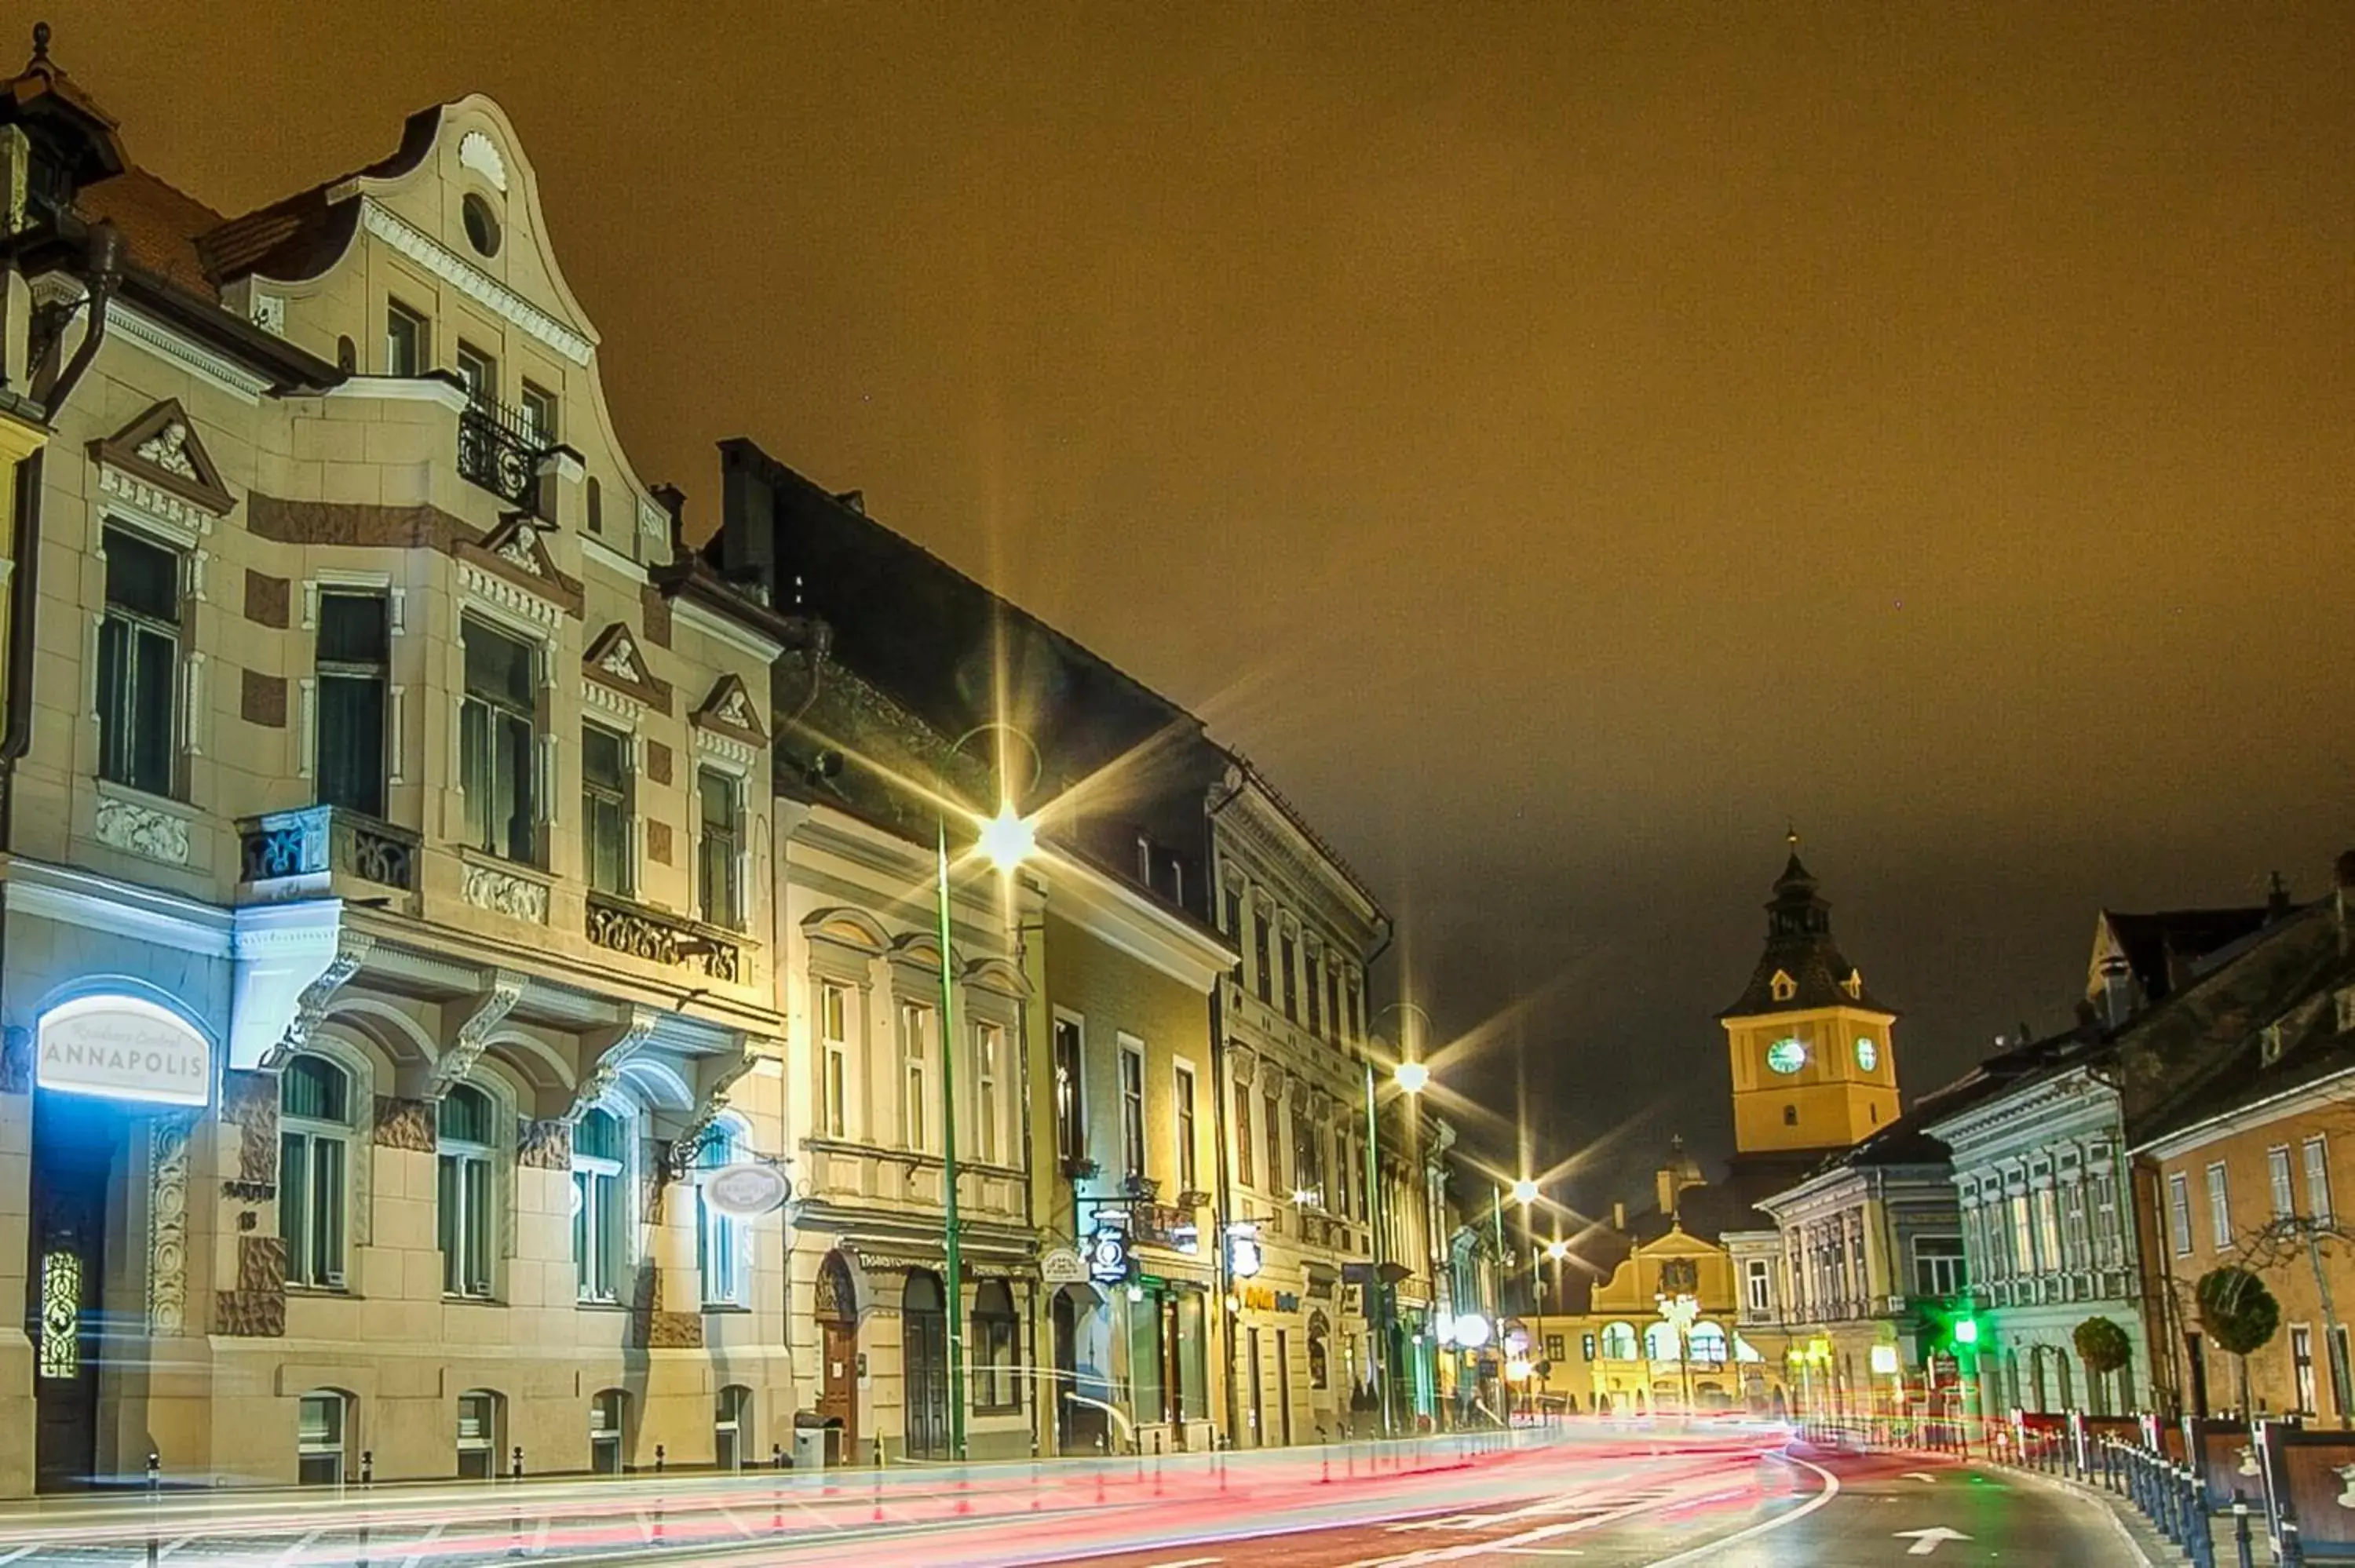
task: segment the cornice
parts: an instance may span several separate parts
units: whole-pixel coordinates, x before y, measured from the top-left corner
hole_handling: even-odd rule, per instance
[[[586,366],[594,349],[591,341],[398,216],[372,196],[361,197],[361,221],[365,229],[410,260],[575,365]]]

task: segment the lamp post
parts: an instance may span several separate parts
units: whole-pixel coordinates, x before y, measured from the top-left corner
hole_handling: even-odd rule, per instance
[[[1367,1123],[1367,1159],[1373,1243],[1373,1257],[1369,1287],[1375,1291],[1380,1311],[1376,1330],[1377,1367],[1384,1435],[1395,1436],[1394,1368],[1391,1363],[1390,1292],[1381,1277],[1384,1249],[1383,1206],[1379,1183],[1379,1139],[1373,1065],[1369,1055],[1364,1063],[1364,1086]],[[1391,1069],[1392,1083],[1412,1100],[1423,1091],[1431,1077],[1426,1065],[1405,1054]],[[1382,1012],[1394,1008],[1425,1012],[1417,1003],[1391,1003]]]
[[[954,981],[951,954],[951,897],[947,808],[944,802],[936,811],[936,879],[940,1005],[941,1113],[943,1143],[943,1229],[951,1455],[959,1462],[965,1458],[966,1431],[961,1225],[954,1065],[957,1039],[954,1017]],[[979,824],[979,842],[984,852],[1001,872],[1011,872],[1036,849],[1035,827],[1002,800],[996,817]],[[966,731],[948,748],[952,757],[976,735],[999,728],[1024,740],[1043,774],[1043,760],[1026,735],[1010,726],[988,722]]]

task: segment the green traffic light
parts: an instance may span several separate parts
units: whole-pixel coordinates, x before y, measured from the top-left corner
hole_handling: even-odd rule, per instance
[[[1966,1317],[1958,1319],[1953,1324],[1952,1336],[1957,1345],[1976,1345],[1978,1340],[1978,1329],[1975,1319]]]

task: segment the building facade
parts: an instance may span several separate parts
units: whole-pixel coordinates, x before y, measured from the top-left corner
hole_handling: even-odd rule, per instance
[[[6,1368],[0,1490],[138,1473],[152,1445],[170,1479],[334,1479],[371,1450],[379,1478],[480,1474],[521,1452],[534,1472],[741,1461],[787,1430],[796,1396],[777,1330],[784,1310],[782,1221],[721,1194],[763,1185],[785,1113],[753,845],[770,832],[763,758],[770,663],[801,630],[673,556],[668,509],[634,473],[605,415],[595,337],[548,248],[531,165],[497,106],[474,97],[414,116],[394,154],[345,178],[229,220],[125,164],[107,121],[42,51],[10,88],[0,134],[39,198],[12,220],[11,342],[53,436],[25,463],[12,569],[2,1118],[15,1126],[0,1177],[25,1227],[0,1256],[0,1286],[26,1292]]]

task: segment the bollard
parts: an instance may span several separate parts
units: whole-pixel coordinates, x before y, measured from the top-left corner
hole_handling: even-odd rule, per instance
[[[2282,1568],[2303,1568],[2305,1561],[2298,1528],[2294,1519],[2285,1516],[2281,1522],[2281,1550],[2279,1561]]]
[[[666,1447],[664,1444],[658,1443],[655,1449],[655,1471],[657,1476],[663,1475],[666,1466]]]
[[[2252,1534],[2249,1520],[2249,1508],[2238,1488],[2234,1490],[2232,1510],[2234,1520],[2234,1545],[2237,1568],[2254,1568]]]
[[[522,1446],[517,1445],[512,1447],[510,1478],[520,1482],[525,1474],[524,1451]]]
[[[771,1465],[773,1471],[785,1468],[785,1457],[781,1443],[773,1443]]]
[[[371,1489],[373,1481],[373,1457],[372,1449],[364,1449],[361,1456],[360,1466],[360,1484],[364,1489]]]

